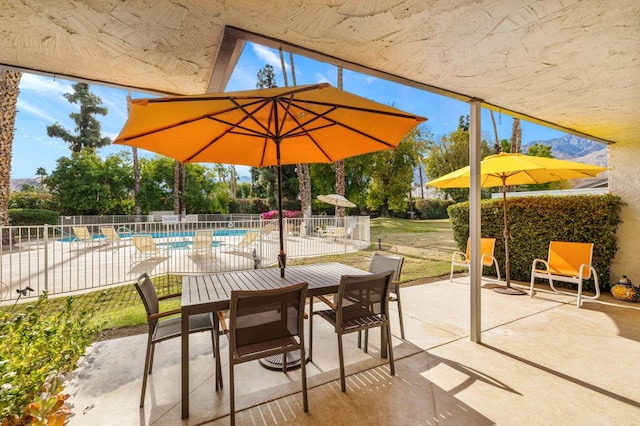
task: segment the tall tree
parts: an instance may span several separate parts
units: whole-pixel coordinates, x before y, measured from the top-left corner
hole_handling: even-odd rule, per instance
[[[140,179],[140,168],[139,164],[138,151],[137,147],[132,146],[133,176],[133,184],[134,206],[134,215],[138,218],[141,214],[141,208],[140,204],[138,200],[138,195],[140,191],[141,184]],[[131,98],[131,93],[129,90],[126,97],[127,103],[127,108],[129,109]]]
[[[426,146],[427,141],[423,137],[420,129],[415,128],[404,137],[395,150],[384,151],[372,154],[375,157],[371,184],[369,189],[368,204],[372,208],[380,210],[381,216],[385,217],[389,216],[389,211],[392,210],[397,212],[406,211],[408,194],[411,190],[413,179],[413,170],[418,164]]]
[[[173,180],[173,214],[180,214],[180,181],[181,183],[180,174],[180,163],[178,160],[174,160],[173,165],[173,175],[174,173]]]
[[[22,73],[6,69],[0,70],[0,225],[9,226],[8,208],[10,189],[10,179],[13,137],[14,139],[15,122],[17,102],[19,93],[19,85]]]
[[[48,174],[45,168],[41,167],[38,167],[36,171],[36,176],[38,176],[39,183],[41,188],[43,187],[43,180],[47,175]]]
[[[101,136],[101,125],[94,115],[101,115],[106,116],[108,112],[107,108],[102,106],[102,100],[91,92],[88,84],[84,83],[77,83],[72,85],[73,93],[67,93],[63,95],[69,102],[80,105],[80,112],[69,115],[76,125],[75,135],[65,129],[58,123],[47,127],[47,133],[49,137],[60,138],[67,142],[73,152],[79,152],[85,148],[95,149],[107,145],[111,143],[111,138]]]
[[[490,110],[490,116],[492,123],[494,131],[495,139],[494,150],[496,155],[497,154],[501,152],[500,138],[499,140],[499,138],[497,126],[493,110]]]

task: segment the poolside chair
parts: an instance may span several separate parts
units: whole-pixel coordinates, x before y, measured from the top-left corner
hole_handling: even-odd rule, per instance
[[[569,295],[577,297],[577,307],[581,307],[583,298],[594,300],[599,298],[600,292],[598,277],[597,273],[592,265],[593,243],[581,243],[573,242],[551,241],[549,246],[549,250],[547,259],[534,259],[532,266],[530,289],[530,297],[533,297],[534,291],[534,282],[535,278],[548,279],[551,289],[555,292]],[[556,289],[553,282],[555,280],[575,284],[578,286],[577,293],[562,291]],[[583,280],[590,279],[593,273],[595,288],[595,294],[592,296],[585,296],[582,294],[583,286]],[[545,269],[539,269],[540,265]]]
[[[72,227],[74,234],[74,239],[71,244],[75,244],[76,248],[80,248],[80,245],[84,245],[85,248],[89,246],[93,247],[95,246],[102,245],[105,241],[102,239],[96,239],[91,233],[86,226],[74,226]]]
[[[122,241],[122,239],[118,233],[113,227],[109,227],[101,226],[100,231],[105,238],[106,242],[110,245],[114,245],[114,244],[119,246]]]
[[[165,295],[167,296],[158,297],[153,284],[149,276],[145,272],[138,279],[134,285],[144,305],[147,314],[148,330],[148,335],[140,403],[140,408],[144,405],[147,377],[152,372],[155,344],[167,340],[181,336],[181,318],[175,316],[181,312],[180,308],[171,310],[160,312],[159,305],[159,301],[168,299],[180,296],[180,293]],[[210,331],[212,335],[213,356],[219,358],[219,354],[216,350],[212,313],[202,313],[189,316],[189,333]],[[169,319],[163,319],[169,316],[173,317]]]
[[[131,263],[134,264],[143,261],[161,261],[168,258],[166,249],[161,249],[157,247],[154,240],[151,235],[133,235],[131,238],[135,250],[131,253]]]
[[[276,229],[277,229],[275,225],[271,223],[267,223],[261,230],[262,238],[264,239],[271,238],[272,233],[276,233]]]
[[[394,271],[392,278],[391,289],[390,291],[392,294],[389,299],[390,302],[397,302],[401,335],[401,339],[405,338],[404,332],[402,310],[400,294],[400,279],[404,258],[401,256],[391,256],[374,253],[371,258],[369,265],[369,272],[375,273],[379,273],[390,270]],[[365,338],[365,353],[367,343]]]
[[[248,248],[250,249],[254,244],[259,234],[258,232],[252,232],[250,231],[245,234],[243,238],[239,243],[232,246],[232,250],[226,250],[229,251],[239,251],[241,252]]]
[[[229,324],[229,371],[230,393],[230,411],[231,425],[235,425],[235,384],[234,367],[238,364],[279,354],[286,358],[286,354],[293,351],[300,351],[302,384],[303,411],[308,413],[307,380],[305,363],[304,332],[303,322],[308,284],[305,282],[273,290],[232,291],[230,301]],[[287,363],[283,361],[283,372],[286,372]]]
[[[193,258],[214,258],[215,254],[212,246],[213,242],[213,230],[197,230],[193,238],[193,244],[191,248],[190,256]]]
[[[500,271],[498,265],[497,260],[494,256],[494,253],[496,238],[481,238],[481,263],[482,267],[489,267],[494,265],[497,273],[497,280],[490,280],[493,281],[500,281]],[[470,268],[470,239],[468,239],[467,244],[466,253],[455,251],[452,256],[450,278],[451,283],[453,280],[454,266],[462,266],[468,269]]]
[[[313,296],[310,305],[310,319],[309,358],[312,358],[313,336],[313,317],[317,315],[329,322],[334,328],[338,338],[338,346],[340,366],[341,390],[346,393],[346,386],[342,338],[344,334],[363,331],[380,326],[382,335],[381,345],[386,344],[386,348],[381,346],[381,353],[388,349],[390,368],[390,374],[395,375],[389,316],[389,292],[394,272],[390,270],[378,274],[362,275],[348,275],[342,276],[335,304],[323,296],[316,296],[328,305],[330,309],[313,312]]]

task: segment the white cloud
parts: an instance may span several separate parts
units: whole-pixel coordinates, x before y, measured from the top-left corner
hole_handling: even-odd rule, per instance
[[[331,82],[327,77],[320,73],[316,73],[315,77],[317,83],[331,83]]]
[[[33,74],[24,73],[20,81],[20,90],[30,91],[34,91],[40,94],[49,96],[54,95],[60,96],[65,93],[72,92],[71,83],[64,80],[57,80],[54,78],[46,77]]]
[[[254,44],[252,46],[255,54],[258,58],[262,60],[267,64],[272,65],[276,70],[281,70],[281,64],[278,52],[275,50],[260,45]],[[285,62],[285,68],[289,71],[289,64]]]
[[[46,112],[42,109],[31,104],[23,99],[19,97],[18,99],[17,106],[18,112],[27,112],[37,116],[45,120],[50,123],[53,123],[57,121]]]

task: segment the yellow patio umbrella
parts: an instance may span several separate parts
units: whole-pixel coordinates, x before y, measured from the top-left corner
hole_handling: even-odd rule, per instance
[[[362,154],[395,148],[404,136],[414,127],[427,119],[355,95],[323,83],[312,85],[263,89],[234,92],[133,100],[129,103],[129,118],[114,143],[146,149],[175,159],[183,163],[204,162],[245,165],[257,167],[278,166],[278,191],[280,231],[280,252],[278,257],[283,277],[286,263],[282,225],[281,165],[303,163],[327,163]]]
[[[576,162],[543,157],[530,156],[517,153],[501,153],[489,156],[482,160],[480,167],[480,181],[482,187],[492,187],[501,186],[503,194],[504,239],[505,251],[505,271],[506,287],[494,289],[496,291],[509,294],[526,294],[521,291],[510,286],[510,266],[508,241],[510,237],[508,226],[507,209],[506,186],[528,184],[538,184],[578,178],[594,177],[600,173],[607,170],[607,168]],[[468,188],[470,184],[470,166],[466,166],[427,183],[430,186],[438,188]]]

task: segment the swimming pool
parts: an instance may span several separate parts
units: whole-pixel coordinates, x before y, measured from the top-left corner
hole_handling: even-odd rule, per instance
[[[195,235],[195,231],[160,231],[147,233],[142,232],[138,233],[132,232],[118,232],[118,235],[122,238],[130,237],[133,235],[150,235],[154,238],[181,238],[192,237]],[[214,236],[224,237],[243,236],[249,231],[245,229],[217,229],[212,231]],[[68,236],[70,237],[65,237],[58,240],[60,242],[72,242],[76,241],[76,236]],[[102,240],[106,237],[102,235],[93,235],[93,240]]]

